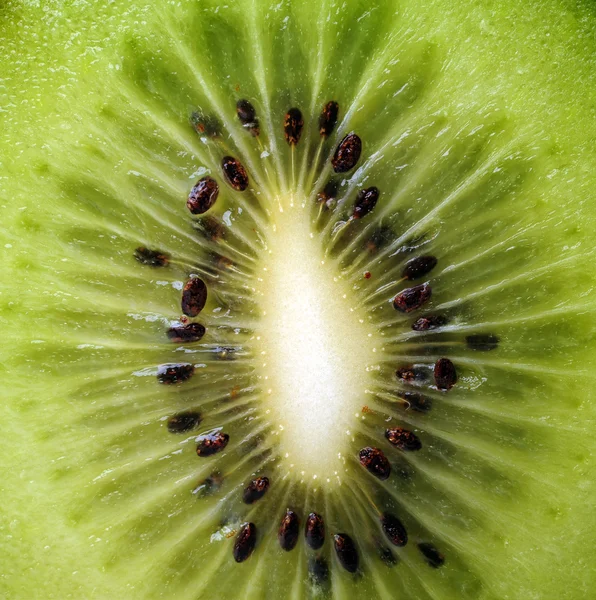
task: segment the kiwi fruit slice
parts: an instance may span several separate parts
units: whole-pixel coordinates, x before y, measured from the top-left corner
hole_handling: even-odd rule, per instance
[[[2,210],[2,340],[2,570],[0,594],[3,598],[388,598],[419,599],[587,598],[596,584],[589,555],[596,539],[594,512],[594,278],[592,241],[595,237],[594,13],[591,4],[556,0],[488,5],[464,1],[294,1],[275,4],[199,2],[59,3],[41,6],[10,1],[0,5],[0,203]]]

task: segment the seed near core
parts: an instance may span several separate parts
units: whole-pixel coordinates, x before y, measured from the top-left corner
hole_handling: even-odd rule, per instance
[[[325,478],[341,477],[345,461],[353,452],[351,441],[358,423],[356,415],[366,403],[366,389],[371,387],[370,367],[375,360],[373,329],[366,324],[365,313],[354,308],[354,298],[348,285],[343,282],[335,265],[325,261],[320,242],[312,238],[307,209],[298,203],[273,214],[273,225],[261,271],[262,282],[260,302],[264,313],[262,326],[259,330],[261,358],[261,384],[266,405],[279,438],[285,468]]]

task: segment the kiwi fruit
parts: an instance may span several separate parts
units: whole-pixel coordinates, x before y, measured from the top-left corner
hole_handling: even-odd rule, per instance
[[[558,0],[488,3],[459,0],[234,2],[192,1],[37,3],[8,0],[0,4],[0,134],[2,427],[1,598],[373,599],[571,599],[590,598],[596,583],[589,556],[596,540],[594,461],[596,323],[592,258],[596,233],[595,13],[591,3]]]

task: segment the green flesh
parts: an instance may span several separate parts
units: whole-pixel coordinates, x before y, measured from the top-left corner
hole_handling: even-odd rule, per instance
[[[272,9],[257,3],[136,3],[132,6],[61,7],[46,11],[4,3],[0,13],[0,73],[1,357],[2,555],[1,598],[351,598],[455,599],[586,598],[596,584],[590,557],[596,535],[591,499],[594,495],[594,278],[592,240],[595,234],[594,14],[579,4],[503,2],[489,9],[470,2],[380,3],[292,2]],[[280,457],[271,431],[276,425],[264,414],[255,343],[263,310],[257,278],[276,200],[293,194],[309,202],[314,237],[384,346],[369,362],[377,368],[362,402],[375,412],[354,420],[354,437],[341,488],[302,480]],[[302,538],[290,554],[278,548],[276,530],[287,506],[304,518],[312,510],[324,514],[328,535],[322,552],[330,567],[330,584],[314,588],[306,575],[310,551]],[[459,382],[448,394],[422,388],[435,402],[427,415],[401,409],[395,392],[416,389],[396,382],[394,369],[408,363],[430,364],[446,355],[458,366]],[[329,177],[328,157],[343,134],[355,130],[364,142],[360,170],[346,175],[347,202],[319,218],[314,196]],[[197,320],[207,326],[207,335],[196,345],[168,344],[164,329],[180,315],[180,287],[191,272],[206,278],[209,302]],[[195,230],[184,202],[190,189],[207,168],[220,183],[220,197],[209,215],[234,220],[223,242],[209,242]],[[437,255],[429,306],[404,318],[389,302],[406,284],[396,282],[406,259],[423,253]],[[370,500],[404,520],[411,541],[394,552],[400,563],[389,569],[378,557],[372,539],[383,537]],[[332,242],[334,223],[348,217],[357,189],[375,184],[383,193],[374,211]],[[238,194],[225,185],[218,164],[226,152],[241,158],[259,195]],[[340,103],[339,128],[321,150],[323,170],[310,171],[318,148],[317,118],[323,104],[332,98]],[[226,533],[248,519],[260,532],[253,557],[236,565]],[[361,575],[351,576],[338,565],[329,537],[338,531],[351,534],[360,551]],[[395,472],[385,483],[372,478],[357,462],[358,449],[367,444],[384,448]],[[225,453],[201,460],[194,451],[193,434],[223,425],[232,438]],[[383,440],[387,417],[420,435],[423,451],[404,455]],[[157,364],[188,361],[201,366],[189,383],[160,387],[154,378]],[[291,152],[283,137],[283,115],[293,105],[301,108],[306,126],[295,152],[295,189],[292,185]],[[256,107],[268,158],[235,118],[235,101],[247,97]],[[199,408],[204,418],[196,433],[175,437],[166,430],[165,418],[187,408]],[[194,109],[220,118],[224,143],[200,139],[187,121]],[[241,489],[257,473],[271,476],[271,490],[254,506],[241,504]],[[138,264],[132,254],[140,245],[170,253],[173,263],[160,270]],[[451,325],[437,332],[414,333],[409,326],[419,315],[447,313]],[[496,333],[502,342],[494,352],[474,352],[460,342],[470,333]],[[429,568],[416,548],[417,541],[434,543],[447,558],[442,569]],[[374,255],[363,248],[378,226],[392,227],[394,242]],[[215,469],[227,474],[221,491],[204,497],[191,491]],[[214,251],[233,260],[232,270],[214,262]],[[232,360],[221,360],[221,347],[237,348]],[[415,252],[388,256],[418,240]]]

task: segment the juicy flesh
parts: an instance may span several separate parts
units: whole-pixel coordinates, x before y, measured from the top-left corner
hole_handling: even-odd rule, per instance
[[[349,287],[337,277],[337,269],[324,260],[318,241],[313,238],[305,209],[297,204],[277,212],[262,270],[263,287],[261,302],[264,314],[260,337],[262,361],[262,386],[268,407],[273,413],[281,444],[281,453],[291,467],[311,476],[330,478],[340,474],[345,453],[350,442],[354,416],[364,404],[371,360],[376,350],[372,329],[366,326],[364,315],[351,307]]]
[[[184,201],[198,168],[209,167],[218,178],[223,151],[201,142],[187,125],[187,111],[199,107],[223,117],[242,150],[255,140],[235,122],[234,104],[239,95],[255,101],[269,158],[254,150],[245,164],[253,176],[276,166],[284,179],[282,117],[292,104],[301,108],[308,122],[328,99],[338,100],[343,131],[357,130],[365,143],[363,161],[379,167],[363,186],[378,185],[384,194],[371,219],[397,214],[396,234],[423,218],[433,231],[437,216],[445,225],[436,245],[440,270],[433,274],[433,298],[455,314],[453,331],[487,326],[504,341],[497,352],[469,353],[463,344],[439,347],[463,369],[458,387],[435,401],[431,414],[400,413],[423,437],[423,451],[405,456],[413,476],[404,482],[396,473],[383,485],[392,511],[407,522],[412,542],[396,551],[400,564],[388,569],[368,542],[378,527],[351,493],[376,485],[357,463],[353,481],[328,493],[318,506],[297,504],[302,517],[311,509],[324,513],[330,532],[322,552],[332,570],[331,598],[483,599],[540,597],[587,598],[596,585],[585,554],[596,538],[594,510],[594,297],[593,243],[594,235],[594,15],[589,3],[551,1],[494,3],[406,0],[396,3],[291,1],[272,8],[260,2],[92,3],[91,13],[75,2],[51,7],[7,1],[0,10],[0,46],[9,60],[0,61],[2,260],[5,285],[2,296],[4,386],[1,447],[4,491],[1,597],[123,597],[162,597],[309,598],[304,541],[289,555],[275,543],[279,515],[294,498],[279,476],[256,508],[233,502],[254,471],[234,450],[241,433],[234,426],[228,453],[202,460],[182,438],[167,433],[164,418],[201,400],[208,429],[217,417],[222,386],[200,368],[192,380],[164,391],[153,378],[130,375],[155,364],[204,356],[161,345],[165,324],[179,313],[178,285],[188,273],[186,268],[146,271],[131,256],[139,244],[168,251],[176,261],[194,264],[198,254]],[[529,141],[526,155],[539,155],[524,186],[503,196],[490,181],[457,203],[460,181],[482,184],[482,174],[465,166],[473,155],[467,133],[460,149],[423,136],[438,115],[452,114],[475,130],[479,110],[504,108],[511,131]],[[231,560],[232,539],[211,537],[219,522],[234,512],[257,523],[260,537],[254,556],[241,566]],[[353,577],[336,564],[329,540],[333,532],[351,533],[362,552],[363,576]],[[403,362],[424,362],[409,332],[387,330],[384,339],[392,371]],[[220,466],[230,478],[219,493],[200,500],[189,490]],[[432,569],[422,561],[415,539],[431,540],[448,557],[444,568]],[[296,165],[309,165],[317,123],[296,148]],[[242,357],[235,363],[219,361],[211,370],[228,375],[243,369]],[[222,324],[216,313],[201,316],[211,335]],[[515,248],[527,242],[533,252],[515,260]],[[482,172],[507,173],[508,159]],[[454,161],[443,170],[435,155]]]

